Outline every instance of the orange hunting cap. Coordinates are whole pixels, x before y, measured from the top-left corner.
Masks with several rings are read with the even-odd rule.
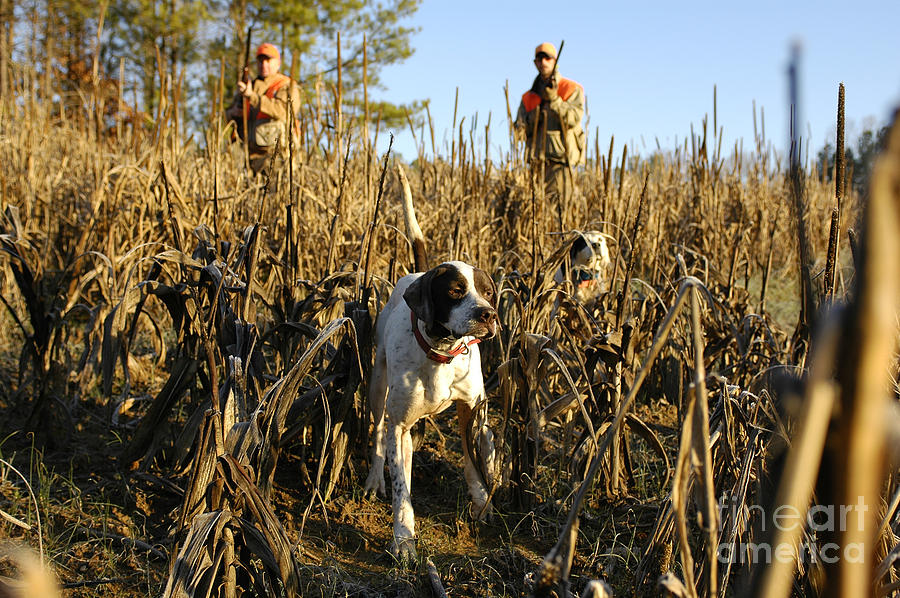
[[[555,47],[552,43],[548,42],[544,42],[537,46],[535,50],[535,56],[541,53],[545,53],[551,57],[555,59],[557,56],[557,51]]]
[[[280,59],[280,55],[278,50],[273,44],[267,43],[263,43],[257,48],[256,55],[257,57],[261,56],[265,56],[269,58],[276,58]]]

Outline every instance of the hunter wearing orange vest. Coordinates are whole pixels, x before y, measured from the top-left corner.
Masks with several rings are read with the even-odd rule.
[[[249,105],[249,111],[247,124],[250,165],[254,173],[258,173],[279,146],[282,154],[287,151],[286,123],[294,121],[288,107],[289,97],[295,116],[300,110],[300,95],[298,85],[291,85],[291,78],[280,73],[281,63],[279,51],[272,43],[262,43],[256,51],[257,69],[257,78],[251,82],[238,81],[236,94],[233,102],[226,112],[226,118],[235,121],[238,134],[243,137],[243,105],[245,98]]]
[[[548,199],[567,200],[572,192],[572,170],[584,161],[585,135],[582,126],[584,111],[584,89],[577,82],[561,77],[556,70],[557,50],[553,44],[545,42],[535,48],[534,63],[538,73],[530,90],[523,94],[518,110],[515,125],[518,140],[525,139],[527,155],[534,165],[542,164],[544,169],[545,195]]]

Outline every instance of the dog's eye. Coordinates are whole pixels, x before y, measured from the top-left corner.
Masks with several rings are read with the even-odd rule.
[[[448,291],[449,296],[454,299],[461,299],[464,295],[464,290],[458,287],[451,287]]]

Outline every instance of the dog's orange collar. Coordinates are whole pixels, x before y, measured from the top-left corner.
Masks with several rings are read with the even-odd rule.
[[[577,288],[583,288],[595,285],[599,282],[599,274],[590,272],[584,269],[578,269],[573,276],[575,280]]]
[[[414,312],[410,311],[410,318],[414,335],[419,346],[426,354],[427,358],[438,363],[445,364],[449,363],[458,355],[467,353],[469,346],[480,343],[480,339],[475,338],[468,342],[462,342],[458,347],[446,352],[437,350],[430,346],[420,331],[417,322],[417,318]]]

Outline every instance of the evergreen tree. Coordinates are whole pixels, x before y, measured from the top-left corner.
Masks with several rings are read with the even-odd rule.
[[[34,0],[26,5],[12,0],[0,0],[0,90],[10,91],[16,71],[14,61],[21,60],[33,67],[40,96],[62,104],[66,115],[85,110],[84,100],[99,91],[108,111],[116,109],[111,101],[117,92],[120,60],[124,58],[126,103],[138,98],[135,108],[155,117],[164,101],[180,91],[178,120],[198,129],[208,122],[223,62],[225,69],[225,102],[229,101],[244,62],[247,29],[253,27],[252,50],[265,40],[281,48],[284,73],[295,67],[295,76],[310,100],[319,89],[327,106],[334,107],[334,92],[341,93],[344,121],[362,116],[365,35],[366,80],[370,91],[371,119],[379,118],[390,127],[406,123],[407,113],[414,118],[424,104],[420,100],[401,106],[375,101],[382,67],[400,62],[412,54],[411,37],[416,30],[403,24],[417,10],[421,0],[280,0],[101,0],[69,0]],[[340,32],[340,62],[338,66],[337,38]],[[13,47],[22,49],[14,56]]]
[[[280,2],[269,2],[262,0],[231,0],[224,11],[228,18],[229,28],[218,35],[218,46],[224,54],[227,73],[239,73],[243,65],[244,44],[248,28],[252,27],[253,47],[265,41],[276,44],[282,51],[283,70],[288,71],[294,65],[298,80],[311,95],[316,82],[325,83],[325,89],[337,88],[337,36],[340,32],[341,46],[340,83],[345,108],[355,108],[358,115],[363,95],[363,38],[364,34],[368,63],[367,80],[370,91],[381,88],[379,72],[381,68],[404,60],[413,54],[410,37],[417,29],[404,26],[401,22],[415,13],[421,0],[390,0],[383,2],[364,0],[287,0]],[[380,112],[383,121],[392,126],[405,122],[406,113],[415,114],[425,105],[419,100],[407,105],[395,105],[379,101],[372,113],[372,119]],[[235,81],[227,81],[232,89]]]
[[[95,58],[100,49],[97,39],[100,11],[94,2],[79,0],[61,3],[50,0],[36,0],[27,5],[9,0],[0,0],[0,89],[7,100],[12,86],[29,86],[37,99],[54,103],[53,111],[79,117],[89,107],[84,103],[96,83],[93,78]]]
[[[15,22],[14,4],[12,0],[0,0],[0,98],[5,102],[9,96],[9,91],[11,87],[11,76],[10,69],[12,61],[12,34]]]
[[[168,94],[188,70],[198,65],[206,55],[208,49],[201,32],[208,26],[216,0],[207,0],[200,2],[189,0],[113,0],[110,7],[109,57],[114,64],[107,64],[110,70],[117,68],[118,56],[126,57],[126,67],[135,79],[142,93],[145,111],[152,112],[157,108],[160,100],[160,79],[164,76],[168,89],[163,92]],[[194,99],[202,90],[202,85],[189,76],[185,76],[181,95]]]
[[[877,131],[867,129],[857,138],[855,147],[845,147],[845,170],[850,184],[857,193],[862,194],[866,192],[874,163],[879,153],[883,150],[889,128],[885,126]],[[817,164],[824,173],[828,181],[834,180],[835,148],[829,141],[825,145],[817,154]]]

